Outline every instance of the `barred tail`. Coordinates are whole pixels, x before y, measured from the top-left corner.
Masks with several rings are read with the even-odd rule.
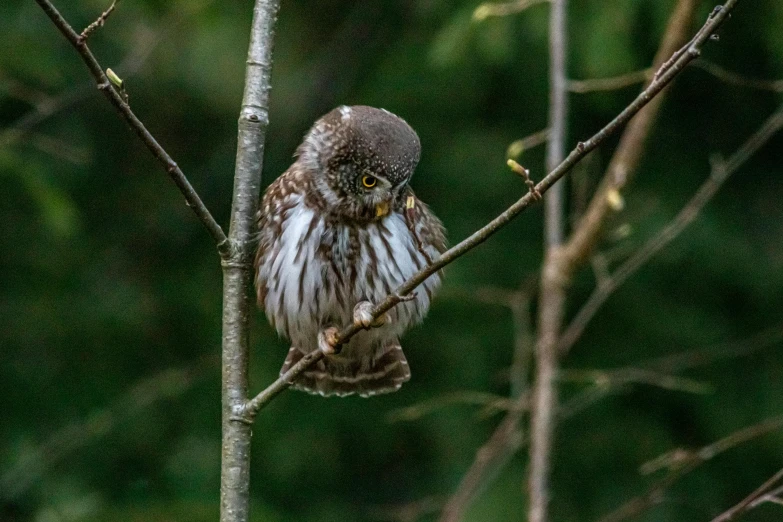
[[[337,396],[341,397],[356,394],[362,397],[368,397],[380,394],[395,392],[411,378],[407,360],[398,341],[396,341],[378,350],[373,357],[348,357],[340,356],[324,358],[299,376],[292,384],[292,388],[324,396]],[[297,347],[291,347],[281,370],[281,376],[305,355]]]

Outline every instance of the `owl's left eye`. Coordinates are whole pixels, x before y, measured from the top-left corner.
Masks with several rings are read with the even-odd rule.
[[[377,184],[377,180],[378,179],[373,176],[369,175],[365,175],[361,177],[362,185],[366,188],[372,188]]]

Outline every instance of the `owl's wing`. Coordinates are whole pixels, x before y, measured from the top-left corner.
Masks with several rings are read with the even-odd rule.
[[[445,234],[445,229],[442,223],[429,208],[428,206],[416,197],[412,190],[409,189],[405,201],[405,216],[409,227],[418,241],[420,248],[424,250],[429,258],[433,258],[443,253],[447,248],[447,244]]]
[[[302,173],[295,164],[268,186],[261,200],[257,214],[258,245],[254,262],[255,272],[255,280],[258,306],[263,310],[268,288],[265,273],[262,268],[270,254],[274,251],[275,243],[282,237],[283,224],[287,211],[291,205],[291,195],[302,194],[304,178]]]

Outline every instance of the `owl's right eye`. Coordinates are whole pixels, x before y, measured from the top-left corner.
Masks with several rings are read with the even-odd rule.
[[[373,176],[369,175],[365,175],[361,177],[362,185],[366,188],[372,188],[377,184],[377,180],[378,179]]]

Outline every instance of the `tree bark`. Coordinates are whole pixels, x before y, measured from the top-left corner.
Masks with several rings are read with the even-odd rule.
[[[248,293],[253,279],[253,267],[255,222],[259,197],[265,137],[268,124],[268,103],[271,86],[271,68],[274,31],[280,0],[257,0],[255,5],[248,54],[244,94],[238,124],[238,140],[229,239],[231,247],[230,256],[222,261],[224,289],[223,293],[222,378],[222,423],[221,522],[246,522],[249,518],[249,504],[251,424],[241,415],[248,398],[249,340],[249,322],[253,301]]]

